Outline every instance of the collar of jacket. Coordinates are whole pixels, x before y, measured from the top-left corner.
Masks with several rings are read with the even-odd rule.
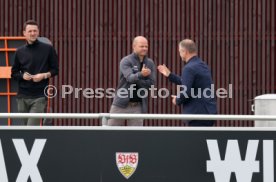
[[[135,53],[133,51],[132,55],[136,60],[140,62],[140,60],[139,56]],[[143,59],[143,63],[147,58],[147,56],[146,55]]]
[[[37,38],[33,43],[34,44],[29,44],[26,40],[26,47],[32,47],[36,46],[39,42]]]
[[[189,63],[197,60],[198,56],[196,55],[192,57],[191,57],[187,63],[185,65],[189,64]]]

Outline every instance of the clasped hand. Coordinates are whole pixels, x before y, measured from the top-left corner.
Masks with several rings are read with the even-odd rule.
[[[23,75],[23,79],[25,80],[29,80],[27,81],[33,80],[33,82],[39,82],[44,79],[44,75],[45,74],[41,73],[34,75],[29,74],[31,73],[25,72]]]

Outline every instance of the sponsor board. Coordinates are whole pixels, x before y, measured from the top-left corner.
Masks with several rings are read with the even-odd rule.
[[[11,181],[60,182],[92,181],[111,182],[117,181],[124,182],[169,182],[188,181],[199,182],[275,182],[275,149],[276,131],[254,131],[246,130],[240,131],[227,130],[221,131],[209,130],[156,130],[130,130],[88,129],[81,130],[77,127],[69,127],[65,129],[50,127],[56,129],[24,129],[0,129],[0,182],[7,182]]]

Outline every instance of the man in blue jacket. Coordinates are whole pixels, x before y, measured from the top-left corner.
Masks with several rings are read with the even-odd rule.
[[[174,74],[164,65],[159,65],[158,69],[160,73],[169,78],[170,81],[178,85],[178,87],[183,89],[177,93],[177,96],[172,95],[172,101],[174,105],[182,105],[182,114],[217,114],[216,100],[214,92],[215,91],[211,89],[213,84],[211,73],[208,67],[197,55],[197,48],[195,42],[189,39],[183,39],[179,44],[179,51],[181,59],[186,63],[182,71],[181,77]],[[193,120],[191,121],[187,121],[189,126],[213,126],[215,121],[199,120]]]

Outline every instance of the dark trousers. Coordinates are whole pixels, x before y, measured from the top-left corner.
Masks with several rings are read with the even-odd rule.
[[[214,126],[215,122],[214,120],[190,120],[192,121],[188,121],[188,126],[201,127],[199,126],[205,127],[209,127]]]

